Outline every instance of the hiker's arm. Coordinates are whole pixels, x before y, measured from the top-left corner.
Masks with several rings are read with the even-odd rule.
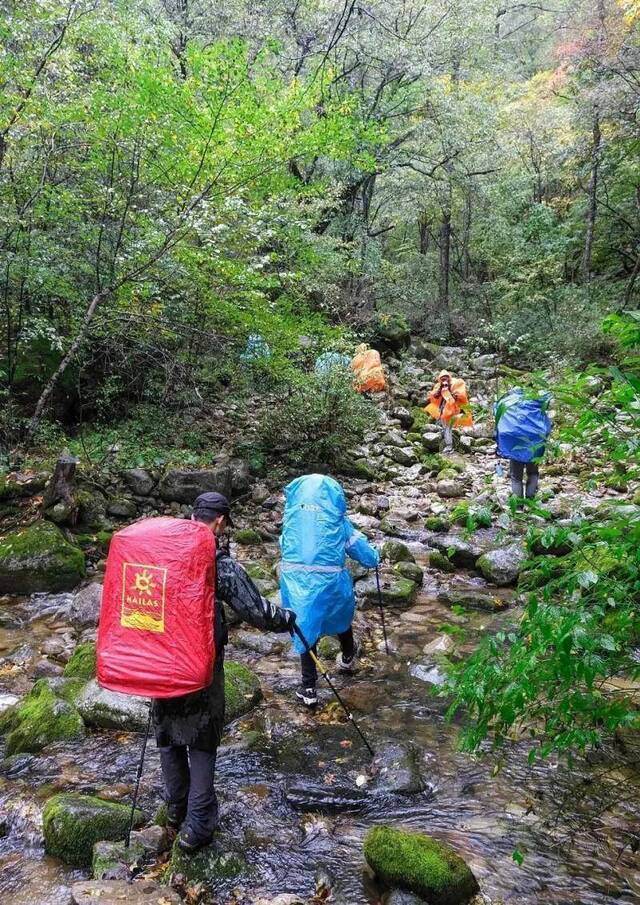
[[[257,628],[277,632],[288,631],[291,617],[287,611],[270,602],[263,597],[243,567],[226,554],[219,554],[217,558],[217,595],[246,622]]]
[[[347,555],[358,562],[366,568],[374,568],[379,565],[380,560],[380,556],[377,550],[372,546],[361,532],[357,531],[348,519],[345,519],[345,536],[346,538],[345,547]]]

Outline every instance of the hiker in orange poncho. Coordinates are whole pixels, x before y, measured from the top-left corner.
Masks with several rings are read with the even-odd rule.
[[[463,411],[469,404],[466,386],[462,378],[453,378],[450,372],[443,370],[439,374],[436,382],[430,394],[425,411],[442,424],[444,439],[444,452],[450,452],[453,448],[453,427],[464,427],[473,425],[473,419],[469,411]]]
[[[355,376],[355,387],[358,393],[375,392],[383,392],[386,388],[386,380],[379,352],[365,344],[361,344],[356,348],[354,358],[350,364]]]

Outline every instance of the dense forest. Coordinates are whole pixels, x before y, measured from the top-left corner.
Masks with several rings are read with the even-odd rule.
[[[233,548],[266,597],[279,599],[275,570],[284,484],[304,472],[330,472],[344,483],[357,526],[386,549],[382,579],[397,666],[377,667],[384,621],[361,613],[368,667],[416,716],[396,723],[363,695],[350,700],[392,763],[406,734],[426,751],[441,750],[456,779],[482,764],[435,818],[436,835],[463,852],[481,881],[479,897],[428,899],[423,885],[391,882],[365,842],[365,857],[376,875],[434,905],[526,903],[604,905],[640,894],[637,815],[640,750],[640,5],[638,0],[535,0],[531,2],[424,0],[10,0],[0,3],[0,589],[0,730],[6,734],[0,796],[14,822],[0,823],[0,861],[15,905],[69,901],[70,874],[38,875],[30,894],[14,856],[43,831],[24,803],[29,781],[36,787],[88,791],[119,783],[116,748],[86,748],[97,774],[66,782],[65,745],[98,745],[91,732],[142,730],[146,720],[94,722],[78,702],[74,661],[96,638],[66,598],[97,587],[113,530],[141,515],[189,516],[194,490],[225,490],[240,510]],[[175,901],[243,903],[406,902],[353,879],[311,880],[297,859],[298,822],[276,809],[289,848],[282,874],[261,874],[236,893],[220,866],[195,876],[172,860]],[[495,403],[515,383],[534,397],[551,390],[554,426],[538,497],[522,506],[502,490],[493,450]],[[275,761],[278,781],[264,780],[239,728],[228,749],[246,754],[242,769],[224,774],[235,791],[281,784],[306,771],[273,703],[289,679],[276,648],[262,650],[237,634],[268,693],[260,732],[292,761]],[[446,366],[469,381],[475,428],[457,433],[454,453],[444,457],[423,409],[436,374]],[[358,394],[343,370],[318,368],[321,355],[351,356],[361,342],[382,352],[386,394]],[[351,791],[327,804],[316,791],[286,793],[293,811],[357,811],[365,773],[349,762]],[[386,815],[375,794],[373,810],[337,830],[329,862],[359,864],[352,844]],[[518,828],[477,830],[489,800],[468,811],[467,796],[496,782],[496,801]],[[307,759],[318,766],[318,788],[334,783],[353,738],[322,759],[324,735]],[[68,722],[40,744],[22,740],[23,724],[58,706]],[[242,843],[256,852],[275,829],[263,812]],[[433,812],[397,808],[397,823],[429,832]],[[329,704],[315,732],[348,733]],[[382,592],[364,574],[355,576],[359,603]],[[133,782],[136,736],[124,740],[127,782]],[[61,759],[45,770],[36,754],[62,743]],[[55,567],[42,578],[42,550],[56,547]],[[156,882],[161,871],[147,852],[142,875]],[[443,777],[420,787],[438,796]],[[151,778],[146,791],[145,816],[154,802]],[[35,554],[23,538],[39,531]],[[36,766],[15,767],[28,751]]]

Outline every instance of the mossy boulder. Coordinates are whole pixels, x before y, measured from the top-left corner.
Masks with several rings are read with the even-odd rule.
[[[418,586],[422,585],[424,577],[424,573],[421,567],[414,562],[410,561],[400,561],[394,565],[394,571],[403,577],[413,582]]]
[[[249,546],[261,544],[263,540],[259,532],[251,528],[246,528],[235,531],[234,538],[237,544]]]
[[[46,853],[78,868],[91,865],[94,845],[101,840],[116,841],[124,839],[129,825],[131,810],[127,804],[105,801],[96,797],[79,793],[64,793],[53,796],[46,802],[43,812],[43,829]],[[134,815],[134,826],[140,826],[144,821],[144,814],[137,809]]]
[[[373,340],[375,347],[383,351],[398,352],[409,347],[411,337],[410,327],[405,317],[398,312],[380,313],[373,325]]]
[[[492,523],[492,515],[491,510],[488,506],[476,505],[465,500],[458,503],[452,510],[450,514],[450,518],[452,523],[462,526],[469,526],[474,528],[483,527],[491,527]]]
[[[500,586],[515,585],[527,559],[527,554],[520,543],[514,543],[505,547],[487,552],[478,558],[476,565],[486,580]]]
[[[411,412],[413,417],[412,431],[419,435],[431,425],[434,423],[432,418],[420,407],[417,406],[412,408]]]
[[[194,884],[201,883],[209,887],[221,881],[234,879],[247,871],[247,863],[242,853],[234,842],[224,835],[216,834],[213,843],[192,854],[185,854],[174,844],[171,858],[167,870],[167,878],[179,874],[183,876],[188,884]]]
[[[425,834],[398,829],[387,826],[378,826],[368,832],[364,844],[364,854],[368,864],[377,876],[390,886],[408,890],[422,897],[432,905],[465,905],[479,890],[478,882],[465,861],[447,845]]]
[[[413,601],[417,588],[417,584],[407,578],[396,576],[386,576],[381,576],[380,585],[380,596],[384,605],[396,607],[409,607]],[[377,585],[375,577],[357,584],[357,593],[364,607],[379,606],[379,598]]]
[[[226,662],[224,667],[225,675],[225,721],[229,722],[246,713],[258,703],[262,695],[259,679],[252,670],[242,664],[233,662]]]
[[[429,555],[429,564],[430,568],[435,569],[442,572],[451,573],[456,570],[455,564],[443,553],[439,551],[432,551]]]
[[[72,677],[90,680],[94,678],[96,674],[96,646],[94,642],[87,642],[77,645],[73,654],[64,669],[63,674],[66,677]]]
[[[45,473],[30,474],[14,473],[8,474],[0,474],[0,501],[12,500],[30,497],[42,491],[46,484],[49,476]]]
[[[80,582],[85,572],[85,556],[80,548],[68,542],[59,528],[47,521],[39,521],[29,526],[0,536],[0,593],[23,595],[43,591],[53,592],[70,590]]]
[[[78,491],[75,495],[75,501],[78,507],[78,518],[79,524],[95,531],[103,529],[108,529],[110,525],[106,515],[106,500],[102,494],[96,491],[85,489]]]
[[[450,522],[444,516],[436,515],[434,516],[429,516],[424,520],[425,528],[430,531],[439,532],[443,533],[448,531],[450,527]]]
[[[414,562],[415,558],[407,546],[403,542],[391,540],[385,542],[382,548],[382,557],[392,563],[405,562]]]
[[[61,690],[58,695],[46,679],[40,679],[35,684],[27,696],[20,702],[0,717],[0,733],[7,733],[6,752],[8,756],[25,752],[36,753],[54,742],[82,737],[85,732],[84,724],[78,711],[69,700],[63,699],[68,696]]]

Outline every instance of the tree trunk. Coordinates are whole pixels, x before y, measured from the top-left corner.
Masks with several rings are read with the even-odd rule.
[[[39,398],[33,415],[27,428],[26,435],[27,442],[31,439],[38,426],[45,408],[53,391],[88,334],[92,321],[99,306],[111,293],[112,289],[104,289],[94,296],[85,313],[80,330],[56,370],[47,382]]]
[[[418,220],[419,246],[419,253],[422,255],[427,255],[429,244],[429,222],[425,214],[421,214]]]
[[[472,208],[472,185],[469,185],[466,198],[464,219],[463,236],[462,263],[462,272],[465,282],[469,282],[471,271],[470,242],[471,238]]]
[[[53,475],[43,495],[43,507],[45,510],[62,501],[75,508],[73,496],[77,460],[65,450],[57,461]]]
[[[591,169],[588,190],[588,201],[587,218],[584,247],[581,265],[581,276],[583,284],[591,281],[591,272],[592,252],[597,214],[597,204],[598,182],[601,151],[601,135],[599,111],[597,105],[594,107],[591,158]]]
[[[439,259],[439,301],[440,307],[445,316],[447,327],[450,328],[449,298],[450,264],[451,228],[451,210],[449,205],[443,212],[443,217],[440,228],[439,239],[440,250]]]

